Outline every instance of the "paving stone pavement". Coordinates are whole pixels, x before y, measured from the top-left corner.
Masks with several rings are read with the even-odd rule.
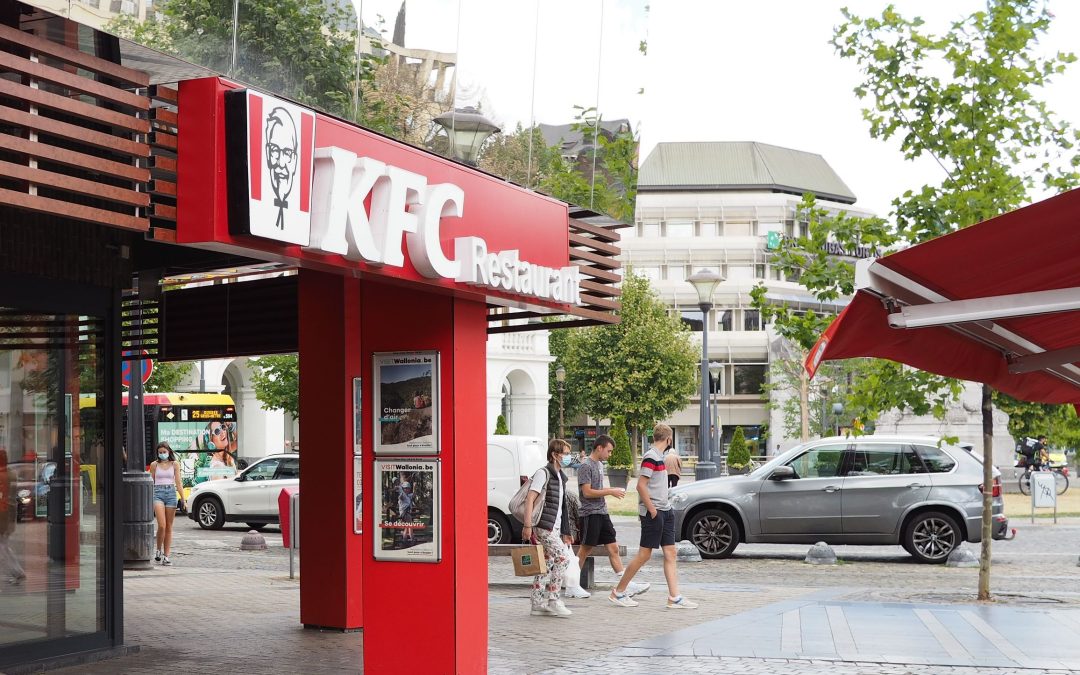
[[[858,652],[840,660],[836,654],[782,651],[784,615],[798,607],[801,628],[808,636],[820,611],[828,624],[829,607],[841,607],[849,626],[867,623],[861,611],[894,614],[902,604],[909,615],[900,622],[910,629],[914,607],[929,611],[937,622],[956,630],[949,616],[973,598],[978,571],[912,564],[897,547],[847,547],[841,556],[846,564],[825,568],[802,564],[805,547],[744,547],[735,559],[679,565],[684,593],[702,604],[698,611],[665,610],[662,568],[657,560],[644,567],[639,578],[654,585],[637,608],[618,608],[606,602],[603,588],[588,600],[568,600],[575,615],[567,620],[528,616],[528,580],[513,577],[508,558],[490,560],[489,671],[496,674],[613,673],[685,674],[692,673],[847,675],[1048,675],[1080,672],[1048,667],[1002,667],[986,660],[980,668],[955,662],[900,663],[894,654]],[[128,643],[140,646],[139,654],[59,671],[72,673],[154,675],[172,671],[194,675],[230,673],[360,673],[363,635],[308,631],[298,626],[299,583],[288,579],[288,561],[276,532],[267,530],[268,552],[238,552],[242,529],[212,533],[195,529],[178,532],[175,568],[127,573],[125,582]],[[995,544],[994,588],[1006,613],[987,621],[995,631],[1009,637],[1013,648],[1026,649],[1007,622],[1038,616],[1080,616],[1080,520],[1058,525],[1021,525],[1021,540]],[[751,655],[725,652],[723,645],[774,646],[776,651]],[[599,583],[609,588],[616,578],[602,559],[597,566]],[[662,638],[673,653],[645,652],[644,641]],[[965,636],[956,640],[971,654],[979,648]],[[688,643],[708,646],[679,655],[678,648]],[[620,534],[634,526],[633,518],[618,523]],[[856,627],[851,636],[857,643],[865,638]],[[867,632],[865,642],[873,645],[876,631]],[[623,541],[637,539],[629,531]]]

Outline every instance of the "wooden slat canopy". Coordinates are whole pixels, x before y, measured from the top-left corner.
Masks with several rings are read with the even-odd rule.
[[[146,164],[150,153],[147,136],[151,131],[150,100],[144,93],[149,81],[148,75],[83,50],[77,39],[78,31],[64,31],[70,45],[34,34],[43,22],[27,22],[28,30],[0,24],[0,138],[0,197],[7,206],[135,231],[148,231],[151,199],[146,186],[151,176]]]

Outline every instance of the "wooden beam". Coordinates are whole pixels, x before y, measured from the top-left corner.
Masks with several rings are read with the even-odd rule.
[[[44,54],[73,65],[140,87],[149,86],[149,74],[123,66],[85,53],[0,23],[0,41],[25,47],[36,53]]]
[[[53,83],[69,89],[87,94],[97,98],[103,99],[141,111],[147,110],[150,106],[149,98],[99,82],[91,78],[74,74],[45,64],[28,60],[7,52],[0,51],[0,69],[21,73],[35,79]]]
[[[112,135],[87,129],[80,126],[25,112],[4,106],[0,106],[0,121],[20,126],[109,150],[118,154],[124,154],[135,157],[145,157],[149,155],[149,146]]]
[[[581,274],[587,275],[597,279],[614,283],[618,283],[622,281],[621,275],[605,270],[579,263],[578,263]]]
[[[570,230],[576,230],[594,235],[598,238],[608,242],[615,242],[620,241],[621,237],[616,231],[603,227],[570,218],[569,223]]]
[[[571,245],[583,246],[591,248],[598,252],[614,256],[620,255],[621,251],[619,247],[614,245],[602,242],[601,240],[578,234],[571,231],[569,234],[569,240]]]
[[[580,260],[592,263],[593,265],[608,269],[617,269],[621,268],[621,263],[618,259],[602,255],[591,253],[570,247],[569,254],[570,260]]]
[[[50,161],[118,178],[141,182],[149,181],[150,173],[147,169],[129,164],[118,162],[39,142],[34,142],[12,135],[0,134],[0,149],[7,150]]]
[[[617,297],[621,296],[621,288],[613,285],[582,279],[580,282],[581,289],[589,291],[594,294],[612,297]]]
[[[99,225],[106,225],[129,230],[145,232],[149,229],[149,222],[147,218],[138,217],[50,198],[43,197],[0,188],[0,202],[13,207],[58,216],[62,216]]]
[[[0,160],[0,175],[28,182],[35,185],[73,192],[127,205],[143,207],[149,205],[149,195],[129,188],[118,187],[101,183],[97,181],[87,180],[45,170]]]

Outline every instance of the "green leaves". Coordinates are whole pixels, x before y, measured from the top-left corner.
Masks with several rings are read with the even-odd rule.
[[[265,356],[249,359],[248,363],[252,371],[252,383],[263,410],[281,409],[287,412],[295,419],[299,419],[299,366],[297,353]]]
[[[599,419],[622,417],[630,428],[637,430],[645,429],[686,406],[697,387],[696,374],[701,349],[693,343],[689,330],[679,319],[669,314],[667,306],[654,294],[645,278],[636,276],[629,270],[622,281],[622,306],[619,324],[556,332],[552,334],[552,351],[567,371],[566,391],[580,398],[581,411]]]

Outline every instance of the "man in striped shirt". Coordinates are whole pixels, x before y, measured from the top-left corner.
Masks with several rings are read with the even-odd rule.
[[[611,603],[626,607],[633,607],[639,604],[626,593],[627,587],[640,568],[649,561],[654,549],[661,548],[664,556],[663,568],[669,591],[666,607],[674,609],[692,609],[698,607],[696,603],[686,599],[679,593],[676,564],[676,544],[674,528],[674,518],[668,498],[668,484],[664,456],[665,451],[671,447],[673,436],[671,428],[663,424],[657,424],[654,429],[652,446],[645,453],[642,459],[637,485],[639,497],[639,515],[641,522],[641,536],[638,554],[630,561],[619,583],[609,596]]]

